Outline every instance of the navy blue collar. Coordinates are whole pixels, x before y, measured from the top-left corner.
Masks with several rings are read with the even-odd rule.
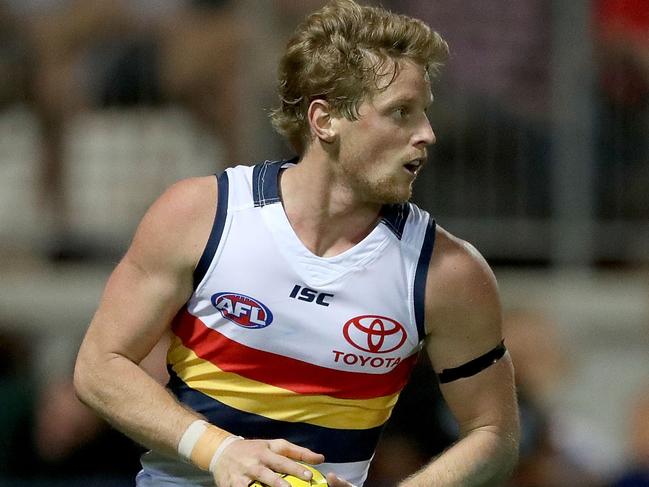
[[[268,161],[255,165],[253,169],[252,185],[253,183],[253,197],[255,207],[262,207],[266,205],[281,202],[279,179],[279,175],[282,167],[288,163],[297,163],[298,157],[288,160]],[[395,235],[400,240],[410,211],[410,205],[407,203],[399,203],[397,204],[387,204],[382,207],[380,222],[385,224]]]

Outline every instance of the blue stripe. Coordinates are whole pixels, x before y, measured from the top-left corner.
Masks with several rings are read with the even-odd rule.
[[[435,239],[435,231],[436,225],[434,220],[429,217],[428,223],[416,270],[414,286],[414,304],[416,323],[420,341],[425,338],[425,300],[426,282],[430,260],[432,255]]]
[[[241,411],[226,405],[186,385],[169,366],[170,380],[168,386],[181,402],[206,417],[208,421],[230,432],[247,438],[266,439],[282,438],[296,444],[310,449],[325,456],[325,461],[335,463],[365,461],[372,457],[382,430],[382,426],[364,430],[354,430],[336,429],[302,423],[295,423],[270,419],[260,415]]]
[[[387,225],[389,229],[393,232],[398,239],[401,240],[407,219],[410,212],[410,205],[407,203],[403,203],[399,204],[384,205],[381,210],[381,222]]]
[[[217,178],[218,184],[218,195],[217,208],[213,225],[208,241],[201,257],[193,273],[193,280],[195,290],[204,277],[210,265],[215,254],[221,239],[226,219],[228,206],[229,182],[227,172],[223,171]]]
[[[280,201],[279,190],[278,175],[282,165],[286,161],[265,161],[265,162],[254,166],[252,180],[253,190],[254,206],[259,207],[278,202]]]

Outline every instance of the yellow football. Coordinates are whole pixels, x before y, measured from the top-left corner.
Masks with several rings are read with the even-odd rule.
[[[284,474],[281,477],[285,480],[293,487],[325,486],[328,485],[326,480],[322,473],[316,469],[308,465],[303,465],[313,473],[313,476],[310,482],[301,479],[292,475]],[[248,487],[268,487],[267,485],[262,483],[258,481],[254,481]]]

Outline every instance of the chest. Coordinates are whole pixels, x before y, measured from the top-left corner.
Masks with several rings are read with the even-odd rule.
[[[335,259],[319,259],[293,251],[273,234],[265,225],[257,225],[250,221],[228,228],[228,234],[205,279],[189,303],[189,310],[207,326],[235,342],[250,348],[332,369],[375,374],[387,373],[420,348],[412,302],[412,276],[414,271],[397,244],[392,246],[389,240],[380,240],[367,251]]]

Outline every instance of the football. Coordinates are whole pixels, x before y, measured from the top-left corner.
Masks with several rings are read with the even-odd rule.
[[[303,465],[313,473],[313,476],[310,482],[309,481],[305,481],[292,475],[285,474],[281,477],[288,482],[291,486],[296,487],[322,486],[326,486],[328,485],[324,476],[319,471],[312,467],[308,465]],[[250,487],[268,487],[267,485],[262,483],[258,481],[255,481],[248,486]]]

